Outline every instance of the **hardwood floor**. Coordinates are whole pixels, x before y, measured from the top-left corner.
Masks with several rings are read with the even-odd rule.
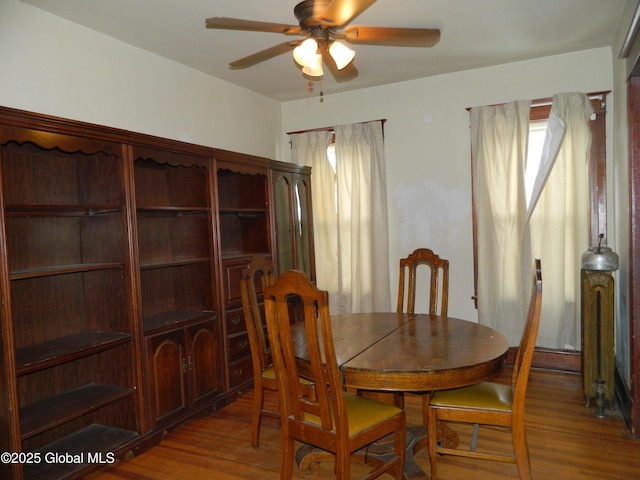
[[[640,479],[640,440],[631,439],[620,416],[611,411],[605,420],[594,416],[595,409],[584,406],[580,375],[542,370],[532,370],[527,398],[526,423],[534,479],[624,480]],[[249,392],[234,403],[215,413],[192,420],[172,432],[157,446],[136,458],[107,470],[93,473],[88,477],[94,480],[188,480],[209,478],[219,480],[279,479],[280,441],[278,423],[270,418],[263,421],[260,449],[252,449],[250,445],[250,408],[253,392]],[[453,480],[502,480],[519,478],[515,465],[450,457],[438,458],[438,478]],[[510,448],[510,436],[501,430],[481,428],[478,447]],[[294,469],[294,479],[334,479],[331,463],[323,463],[311,472]],[[408,423],[418,423],[420,418],[420,401],[418,397],[408,395],[406,405]],[[425,448],[416,455],[418,462],[428,472],[429,461]],[[471,430],[456,427],[462,443]],[[497,381],[507,381],[511,369],[506,369]],[[367,467],[353,465],[354,474]]]

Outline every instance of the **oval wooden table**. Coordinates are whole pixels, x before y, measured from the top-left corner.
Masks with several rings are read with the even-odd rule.
[[[509,344],[506,338],[494,329],[472,322],[450,317],[434,316],[426,314],[362,313],[332,316],[331,320],[334,345],[338,362],[343,373],[345,386],[349,388],[393,392],[415,392],[432,391],[453,388],[479,383],[498,373],[502,368]],[[425,478],[426,474],[415,461],[414,454],[424,431],[409,428],[411,438],[407,438],[407,457],[405,463],[405,478]],[[303,365],[308,360],[303,323],[293,327],[292,333],[297,356]]]

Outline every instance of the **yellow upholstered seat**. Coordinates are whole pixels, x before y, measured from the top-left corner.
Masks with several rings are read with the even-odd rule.
[[[354,435],[382,421],[391,416],[398,414],[399,410],[398,407],[385,403],[344,392],[344,397],[348,420],[349,435]],[[305,413],[305,420],[321,426],[321,420],[319,416],[309,413]]]
[[[272,365],[265,370],[262,373],[262,378],[267,379],[271,379],[275,380],[275,371]]]
[[[271,366],[262,372],[262,378],[267,380],[271,380],[275,381],[276,377],[275,374],[275,370],[273,366]],[[300,376],[299,380],[302,385],[305,385],[312,389],[314,388],[314,384],[313,381],[307,379]]]
[[[467,409],[491,410],[500,411],[508,411],[512,410],[513,392],[511,385],[506,385],[489,382],[482,382],[482,383],[466,387],[450,390],[441,391],[432,399],[431,404],[433,406],[463,407]]]

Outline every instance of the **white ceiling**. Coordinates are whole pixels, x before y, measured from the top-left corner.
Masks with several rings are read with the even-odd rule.
[[[327,72],[322,82],[314,84],[314,91],[329,94],[468,69],[611,45],[626,0],[379,0],[350,24],[356,25],[416,28],[440,28],[441,42],[431,48],[386,47],[357,45],[355,63],[360,75],[352,81],[337,83]],[[244,70],[229,70],[228,64],[237,59],[297,37],[271,33],[205,29],[205,18],[219,16],[297,25],[292,9],[300,0],[23,0],[24,2],[153,53],[280,101],[306,97],[306,82],[289,52]]]

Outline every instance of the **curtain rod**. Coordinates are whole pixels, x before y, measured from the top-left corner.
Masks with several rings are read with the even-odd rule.
[[[319,127],[319,128],[304,130],[299,131],[287,132],[287,135],[306,133],[308,132],[325,131],[334,132],[334,127]],[[354,123],[357,124],[361,124],[373,122],[377,121],[382,123],[382,125],[384,130],[384,124],[386,121],[386,119],[380,119],[376,120],[359,122]]]
[[[554,97],[548,97],[544,98],[531,100],[531,107],[537,107],[551,105]],[[603,91],[599,92],[595,92],[589,93],[587,95],[590,100],[596,99],[611,93],[611,91]],[[474,107],[466,107],[466,111],[470,111]],[[491,106],[505,105],[504,103],[499,104],[489,105]]]

